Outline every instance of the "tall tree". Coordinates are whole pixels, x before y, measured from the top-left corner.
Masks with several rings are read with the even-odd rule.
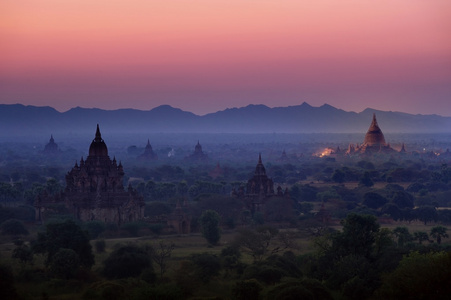
[[[423,241],[425,241],[429,240],[429,234],[428,236],[427,232],[414,232],[414,239],[418,241],[420,245],[421,245]]]
[[[213,245],[217,245],[221,237],[219,225],[220,217],[218,213],[216,211],[212,210],[207,210],[202,213],[202,214],[199,220],[202,228],[202,233],[205,238],[209,243]]]
[[[341,234],[336,235],[333,241],[333,246],[339,250],[338,255],[341,251],[345,255],[353,254],[354,255],[362,255],[366,257],[369,257],[373,249],[374,244],[376,240],[376,237],[380,227],[375,217],[371,215],[362,215],[351,213],[341,223],[343,226],[343,230]]]
[[[411,241],[412,239],[412,237],[410,233],[409,232],[407,227],[402,227],[398,226],[393,230],[393,234],[397,237],[398,241],[398,245],[399,247],[403,247],[405,243]]]
[[[151,255],[152,259],[160,268],[160,277],[163,277],[164,273],[166,272],[168,259],[169,259],[176,245],[172,242],[166,242],[162,240],[159,241],[158,247],[152,248],[151,249]]]
[[[443,238],[448,238],[449,236],[446,232],[447,230],[448,229],[442,226],[436,226],[432,228],[430,234],[431,237],[436,238],[437,244],[441,244],[442,237]]]

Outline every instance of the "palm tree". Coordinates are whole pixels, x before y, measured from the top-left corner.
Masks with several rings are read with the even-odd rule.
[[[414,239],[417,240],[418,240],[419,244],[422,244],[423,241],[425,241],[429,240],[429,234],[428,236],[427,232],[414,232]]]
[[[442,226],[436,226],[431,229],[430,237],[436,238],[437,244],[441,244],[441,241],[442,237],[447,238],[450,236],[446,233],[447,230],[448,229]]]
[[[398,241],[398,245],[399,247],[403,247],[405,243],[411,241],[412,237],[410,233],[409,232],[407,227],[397,227],[393,230],[393,234],[397,237]]]

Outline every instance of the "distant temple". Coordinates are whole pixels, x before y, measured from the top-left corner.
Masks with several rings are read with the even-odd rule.
[[[272,180],[266,174],[266,170],[262,162],[261,155],[260,153],[259,158],[254,174],[252,178],[248,180],[246,191],[246,196],[256,196],[264,198],[269,197],[274,195],[274,184]]]
[[[190,155],[186,157],[187,160],[194,161],[204,161],[208,159],[208,155],[206,154],[202,151],[202,147],[198,140],[197,146],[196,144],[194,152]]]
[[[179,201],[177,201],[176,208],[173,213],[168,216],[167,221],[167,225],[173,229],[178,234],[190,234],[191,232],[191,217],[186,211],[188,207],[186,200],[185,200],[182,208]]]
[[[138,155],[138,159],[143,161],[152,160],[157,160],[158,158],[157,154],[153,151],[152,147],[149,140],[148,140],[147,144],[144,150],[144,154],[143,152],[139,157]]]
[[[261,154],[259,154],[259,158],[254,174],[252,178],[248,180],[246,187],[246,192],[242,188],[238,191],[233,190],[232,195],[238,197],[243,198],[246,209],[250,210],[253,215],[257,211],[264,211],[264,207],[267,200],[272,197],[276,196],[285,197],[290,197],[287,188],[284,193],[279,185],[277,189],[277,193],[275,193],[273,180],[267,176],[265,167],[262,162]]]
[[[43,154],[48,155],[55,155],[60,153],[60,150],[54,140],[53,136],[52,134],[49,141],[46,145],[43,151]]]
[[[41,194],[35,202],[36,214],[37,221],[44,221],[44,213],[47,209],[51,209],[52,205],[64,203],[67,209],[78,219],[82,221],[88,221],[97,220],[112,223],[122,224],[128,222],[139,220],[144,217],[144,200],[130,185],[126,191],[123,185],[124,170],[121,163],[117,164],[116,159],[111,160],[109,156],[107,147],[101,136],[98,124],[95,137],[90,146],[88,156],[85,161],[82,157],[79,166],[76,162],[75,165],[66,175],[66,188],[60,195],[50,196]]]
[[[286,153],[285,149],[284,149],[280,157],[277,161],[280,162],[288,162],[289,160],[289,159]]]
[[[219,163],[218,162],[216,166],[209,174],[209,176],[213,178],[214,179],[219,178],[217,177],[223,176],[224,172],[221,168]]]
[[[383,153],[388,154],[398,152],[392,148],[391,148],[390,144],[386,144],[385,138],[380,128],[379,128],[375,114],[373,114],[372,122],[365,136],[364,142],[360,145],[356,145],[350,144],[347,151],[346,150],[346,154],[350,155],[357,154],[366,154]]]

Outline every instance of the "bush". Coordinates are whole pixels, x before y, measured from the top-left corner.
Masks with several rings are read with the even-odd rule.
[[[59,278],[65,279],[69,279],[74,277],[78,270],[80,265],[80,261],[79,257],[75,251],[71,249],[66,249],[62,248],[54,255],[50,265],[50,270],[53,275]]]
[[[88,221],[90,222],[85,222],[83,225],[84,229],[88,232],[91,239],[95,239],[99,237],[99,235],[103,233],[105,231],[106,227],[105,223],[100,221]]]
[[[14,219],[10,219],[10,220],[5,221],[0,225],[1,233],[4,235],[28,235],[29,233],[22,222],[18,220]]]
[[[131,245],[126,245],[114,250],[104,262],[104,267],[103,272],[104,276],[110,279],[133,277],[139,276],[142,272],[144,270],[152,267],[150,255],[142,248],[137,246]]]
[[[219,258],[215,255],[207,253],[200,254],[192,254],[191,259],[195,266],[195,272],[198,277],[202,282],[207,283],[210,281],[211,277],[218,275],[221,268],[221,263]]]
[[[33,251],[36,253],[46,253],[47,257],[46,264],[49,265],[52,261],[55,254],[62,248],[75,250],[80,260],[81,265],[90,268],[94,263],[94,256],[92,253],[92,248],[89,239],[88,233],[84,231],[74,222],[70,220],[64,221],[66,222],[51,223],[46,226],[46,233],[39,233],[37,242],[33,246]]]
[[[263,289],[261,284],[256,280],[254,279],[249,279],[251,280],[246,280],[238,282],[236,282],[236,284],[233,290],[233,293],[237,300],[258,300],[260,296],[260,291]]]
[[[134,237],[138,236],[139,231],[142,227],[144,225],[138,222],[128,222],[130,223],[126,223],[121,226],[121,229],[126,231],[130,234],[129,235]]]

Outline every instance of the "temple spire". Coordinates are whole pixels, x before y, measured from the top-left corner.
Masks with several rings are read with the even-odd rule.
[[[259,152],[259,157],[258,164],[262,164],[261,152],[260,154]]]
[[[98,141],[102,140],[100,131],[99,126],[99,124],[97,124],[97,127],[95,136],[95,140]]]

